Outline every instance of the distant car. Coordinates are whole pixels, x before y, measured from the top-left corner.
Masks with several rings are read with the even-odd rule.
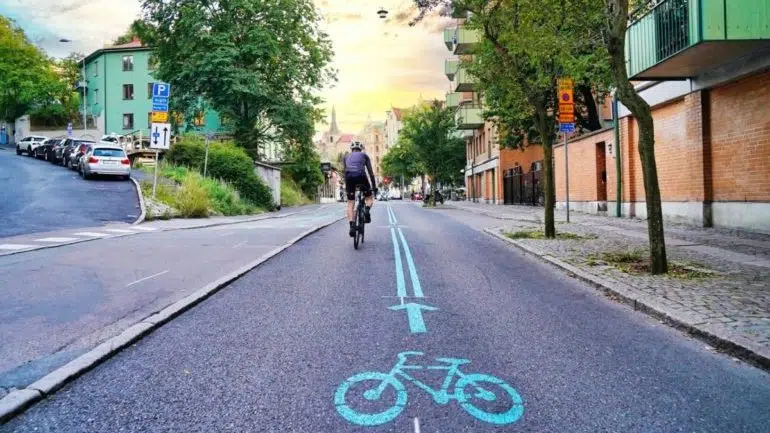
[[[51,146],[46,159],[50,162],[54,164],[60,164],[63,148],[68,140],[66,137],[57,141],[53,142]]]
[[[30,157],[34,156],[34,150],[46,140],[48,139],[48,137],[42,136],[27,136],[18,142],[16,146],[16,154],[20,155],[25,152]]]
[[[423,194],[419,192],[414,192],[412,196],[412,200],[423,200]]]
[[[397,189],[393,188],[395,189],[391,189],[388,195],[389,199],[396,200],[402,200],[403,197],[400,189]]]
[[[92,146],[96,144],[96,143],[88,141],[81,141],[77,146],[73,152],[68,160],[68,167],[74,170],[79,170],[81,160],[85,154],[89,151]]]
[[[47,160],[48,154],[55,143],[61,142],[62,138],[49,138],[36,147],[35,147],[33,152],[35,157],[39,159],[43,159]]]
[[[130,179],[130,161],[124,150],[120,147],[112,145],[101,144],[89,146],[89,149],[80,160],[79,170],[84,179],[88,179],[95,175],[102,175],[119,176],[124,180]]]

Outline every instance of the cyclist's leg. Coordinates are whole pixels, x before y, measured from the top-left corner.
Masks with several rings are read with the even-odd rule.
[[[355,192],[356,190],[356,182],[355,178],[350,177],[346,177],[345,184],[347,198],[346,215],[349,222],[350,229],[349,230],[349,234],[351,237],[355,236],[354,219]]]
[[[362,189],[364,193],[365,201],[365,219],[366,223],[370,223],[371,219],[370,210],[374,203],[374,199],[372,191],[372,188],[369,183],[368,179],[364,178],[362,181]]]

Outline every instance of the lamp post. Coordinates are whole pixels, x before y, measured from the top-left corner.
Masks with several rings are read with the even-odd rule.
[[[86,79],[85,56],[82,60],[83,65],[82,74],[83,105],[83,128],[84,132],[87,131],[87,112],[86,89],[86,85],[87,81]],[[59,42],[64,43],[68,43],[72,42],[72,40],[64,38],[60,38]]]

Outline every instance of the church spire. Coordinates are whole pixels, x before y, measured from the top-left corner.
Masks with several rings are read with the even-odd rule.
[[[332,107],[331,120],[329,134],[334,135],[339,135],[339,129],[337,124],[336,115],[336,111],[335,106]]]

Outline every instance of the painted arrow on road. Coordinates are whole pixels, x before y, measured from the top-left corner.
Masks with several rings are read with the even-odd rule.
[[[405,309],[407,312],[409,325],[411,333],[423,333],[427,332],[427,329],[423,319],[422,311],[436,311],[438,308],[417,303],[411,303],[402,304],[389,307],[390,309],[395,311]]]

